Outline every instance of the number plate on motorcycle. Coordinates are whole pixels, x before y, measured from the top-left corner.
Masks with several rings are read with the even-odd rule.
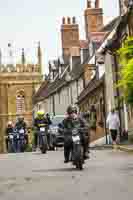
[[[19,135],[17,135],[17,139],[19,139]]]
[[[10,135],[9,138],[12,139],[13,139],[13,135]]]
[[[44,132],[45,130],[44,126],[43,128],[42,126],[40,129],[41,132]]]
[[[80,141],[80,137],[77,135],[78,136],[74,136],[72,137],[73,141],[73,142],[77,142]]]
[[[24,129],[20,129],[19,133],[22,134],[24,133]]]

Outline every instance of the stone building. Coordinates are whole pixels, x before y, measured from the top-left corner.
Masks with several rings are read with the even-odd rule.
[[[21,64],[16,64],[16,67],[11,64],[10,64],[6,66],[2,65],[0,67],[0,131],[1,129],[0,136],[0,152],[4,152],[4,139],[5,129],[8,121],[12,121],[15,123],[18,116],[24,116],[25,120],[28,124],[30,126],[32,122],[32,118],[33,104],[32,99],[33,95],[36,90],[40,85],[42,80],[42,72],[41,74],[42,68],[42,56],[40,47],[39,43],[37,55],[38,59],[38,63],[36,65],[32,64],[26,64],[26,58],[25,60],[24,50],[22,50],[22,53]]]

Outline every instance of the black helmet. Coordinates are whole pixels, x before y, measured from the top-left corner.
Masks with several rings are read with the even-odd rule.
[[[76,115],[78,112],[78,110],[76,106],[73,106],[73,110]]]
[[[67,112],[68,114],[77,113],[77,107],[72,105],[69,105],[67,109]]]

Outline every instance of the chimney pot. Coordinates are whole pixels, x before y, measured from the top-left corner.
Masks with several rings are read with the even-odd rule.
[[[69,16],[67,19],[67,23],[70,24],[71,24],[71,18]]]
[[[65,17],[63,17],[62,20],[62,24],[65,24]]]
[[[76,24],[76,18],[74,17],[72,18],[73,24]]]
[[[87,8],[91,8],[91,0],[87,0]]]

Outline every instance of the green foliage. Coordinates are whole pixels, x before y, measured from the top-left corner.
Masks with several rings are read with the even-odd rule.
[[[27,146],[26,144],[26,148],[25,151],[28,152],[32,152],[32,144],[28,144]]]
[[[128,37],[126,41],[124,43],[123,47],[119,49],[118,53],[121,67],[120,74],[121,79],[119,81],[118,86],[124,88],[124,95],[127,102],[133,105],[133,37]]]

